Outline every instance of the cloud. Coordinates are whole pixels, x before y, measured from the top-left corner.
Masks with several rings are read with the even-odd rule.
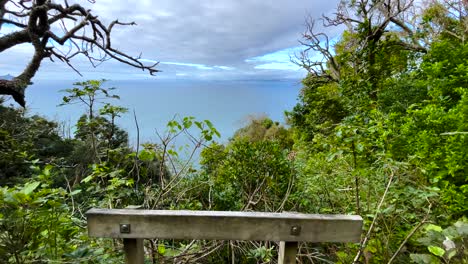
[[[108,24],[115,19],[122,21],[135,21],[138,25],[113,27],[113,45],[120,50],[135,56],[141,55],[149,61],[160,61],[159,69],[164,70],[159,76],[187,76],[205,78],[222,75],[226,78],[242,75],[246,78],[251,78],[256,74],[261,77],[265,77],[265,70],[273,70],[288,71],[287,77],[295,70],[289,60],[289,52],[294,51],[305,28],[304,23],[306,15],[318,18],[323,14],[331,12],[337,6],[338,0],[324,1],[298,0],[224,0],[210,1],[188,0],[143,0],[135,1],[113,0],[96,0],[95,4],[80,1]],[[109,63],[104,63],[100,71],[130,71],[130,67],[118,63],[108,67]],[[78,67],[94,74],[96,70],[87,66],[85,59],[78,62]]]
[[[247,62],[254,62],[252,63],[261,62],[286,62],[291,60],[291,57],[303,50],[304,49],[300,46],[294,46],[296,47],[291,47],[281,50],[255,57],[244,60]]]
[[[252,58],[247,59],[244,61],[251,64],[255,64],[254,69],[267,69],[282,70],[295,71],[299,71],[302,69],[291,61],[295,55],[299,53],[304,49],[300,46],[295,46],[297,47],[293,47],[266,54]]]
[[[260,64],[255,66],[255,69],[267,69],[286,70],[301,70],[301,68],[296,65],[292,63],[284,62],[269,62],[271,63]]]
[[[216,68],[224,70],[234,70],[235,68],[234,67],[222,66],[213,66]]]
[[[212,67],[201,64],[188,63],[174,62],[159,62],[162,64],[172,65],[185,66],[190,67],[194,67],[201,70],[210,70],[214,68]]]
[[[142,50],[144,56],[154,58],[161,61],[168,61],[185,62],[208,65],[234,65],[246,59],[270,53],[297,45],[297,41],[304,29],[304,21],[307,14],[317,18],[336,7],[337,1],[321,1],[299,0],[292,2],[288,0],[229,0],[207,1],[184,0],[178,1],[168,0],[128,2],[116,4],[116,0],[98,0],[93,7],[95,12],[106,18],[116,18],[129,21],[134,20],[138,26],[122,28],[117,32],[115,44],[125,50]]]

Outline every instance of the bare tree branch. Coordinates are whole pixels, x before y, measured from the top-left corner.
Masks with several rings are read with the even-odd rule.
[[[303,41],[299,41],[301,45],[306,48],[299,54],[295,54],[295,58],[291,59],[294,63],[308,71],[312,75],[316,77],[320,77],[328,81],[338,81],[340,78],[340,68],[334,57],[328,36],[322,32],[316,33],[314,28],[316,23],[311,19],[306,20],[306,30],[303,34]],[[322,58],[321,60],[311,59],[312,55],[309,53],[318,53]]]
[[[417,29],[407,15],[414,6],[414,0],[358,0],[354,1],[348,0],[342,0],[339,5],[334,15],[322,17],[324,27],[334,27],[345,26],[349,33],[359,36],[346,40],[346,46],[341,47],[349,58],[345,60],[337,58],[332,44],[327,34],[317,31],[315,27],[315,21],[309,17],[306,22],[306,30],[300,42],[304,48],[300,54],[296,54],[292,61],[307,70],[310,76],[315,77],[318,82],[340,82],[344,69],[351,68],[356,74],[367,72],[371,83],[376,87],[375,80],[376,72],[375,65],[378,47],[388,36],[397,34],[399,38],[392,38],[392,44],[407,50],[424,53],[427,51],[415,34]],[[371,90],[368,95],[375,100],[375,91]]]
[[[0,94],[11,95],[19,105],[25,106],[24,92],[38,70],[43,59],[48,58],[52,61],[57,59],[65,63],[78,73],[80,72],[72,65],[72,59],[81,55],[88,59],[93,67],[97,67],[100,63],[112,59],[150,73],[152,75],[160,71],[156,69],[157,63],[147,65],[140,62],[141,56],[132,56],[113,47],[111,41],[111,31],[116,26],[128,26],[135,25],[135,22],[126,23],[116,20],[106,25],[88,10],[78,4],[71,5],[65,0],[61,3],[44,0],[0,0],[0,30],[3,24],[10,24],[21,29],[0,37],[0,53],[20,44],[29,43],[34,47],[34,54],[22,73],[11,80],[0,80]],[[59,33],[53,25],[57,25],[63,29],[64,33]],[[70,49],[64,53],[60,48],[66,46]],[[70,28],[66,28],[68,21],[74,25]]]

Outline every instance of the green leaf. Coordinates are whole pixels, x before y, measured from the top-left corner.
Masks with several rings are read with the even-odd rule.
[[[38,182],[32,182],[30,183],[26,183],[24,187],[22,188],[21,192],[26,195],[29,195],[42,183]]]
[[[55,167],[52,165],[48,164],[48,166],[47,164],[43,170],[43,175],[46,176],[50,176],[50,171]]]
[[[210,123],[212,122],[208,120],[204,120],[204,121],[207,125],[209,128],[213,128],[214,127],[212,123]]]
[[[453,250],[448,251],[447,255],[447,259],[449,259],[449,260],[457,255],[457,250],[455,249],[451,249]]]
[[[76,189],[78,190],[75,190],[69,193],[70,197],[71,196],[75,195],[81,192],[83,190],[79,189]]]
[[[81,181],[83,183],[87,183],[93,179],[94,178],[93,175],[89,175],[91,176],[88,176]]]
[[[440,257],[443,257],[444,253],[445,255],[445,250],[439,247],[435,246],[428,246],[428,250],[433,254]]]
[[[171,149],[168,149],[167,152],[168,154],[173,156],[178,157],[178,153],[175,151]]]
[[[439,264],[440,262],[440,260],[431,255],[425,254],[410,254],[410,257],[412,261],[418,264]]]
[[[204,137],[205,140],[210,141],[212,140],[212,136],[209,134],[205,134]]]
[[[194,117],[184,117],[183,120],[183,124],[185,129],[189,129],[192,126]]]
[[[357,151],[359,152],[363,152],[364,149],[364,145],[362,143],[358,143],[356,147]]]
[[[457,228],[457,232],[461,235],[464,236],[468,235],[468,222],[462,221],[458,221],[453,225]]]
[[[336,136],[339,138],[343,137],[342,136],[342,132],[343,131],[339,130],[336,132]]]
[[[158,253],[162,255],[164,255],[166,251],[165,245],[163,244],[158,244]]]
[[[128,179],[127,181],[126,179],[125,185],[128,187],[130,187],[134,185],[134,180],[132,179]]]
[[[328,155],[327,160],[327,162],[330,162],[335,159],[336,156],[339,156],[343,154],[343,151],[341,150],[336,151],[338,152],[330,153],[332,154]]]
[[[154,151],[145,149],[138,154],[138,158],[142,161],[153,161],[155,159],[156,155]]]
[[[442,232],[443,229],[439,226],[432,224],[428,224],[430,225],[427,225],[425,229],[428,231],[432,230],[438,232]]]

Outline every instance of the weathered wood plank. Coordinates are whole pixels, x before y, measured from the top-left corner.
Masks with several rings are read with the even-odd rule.
[[[125,257],[125,263],[128,264],[144,264],[144,252],[143,239],[137,239],[125,238],[124,240],[123,238]]]
[[[281,241],[280,244],[278,260],[278,264],[296,264],[296,257],[298,249],[298,242],[285,242]]]
[[[270,213],[248,212],[197,211],[146,210],[112,209],[91,209],[86,213],[88,220],[88,231],[90,236],[97,237],[124,238],[150,238],[183,239],[232,240],[273,241],[297,241],[320,242],[359,242],[362,228],[362,217],[352,215],[319,215],[296,213]],[[130,224],[130,233],[121,233],[121,225]]]

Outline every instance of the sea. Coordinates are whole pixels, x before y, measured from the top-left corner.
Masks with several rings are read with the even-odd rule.
[[[157,143],[159,139],[157,133],[164,136],[168,121],[174,118],[178,120],[187,116],[192,116],[198,121],[209,120],[220,133],[221,137],[215,140],[221,143],[226,143],[236,130],[246,125],[251,117],[267,116],[275,121],[285,123],[284,112],[291,110],[296,105],[301,86],[300,80],[237,80],[233,81],[179,80],[128,80],[108,81],[104,83],[103,88],[113,87],[117,88],[112,92],[120,96],[120,100],[111,99],[106,102],[126,107],[129,111],[117,120],[117,124],[128,132],[130,144],[149,142]],[[61,106],[62,98],[67,94],[62,90],[75,87],[72,80],[38,80],[28,88],[26,94],[28,115],[38,114],[61,123],[65,134],[72,134],[77,120],[86,110],[85,105],[77,104]],[[136,128],[135,115],[139,129],[139,134]]]

